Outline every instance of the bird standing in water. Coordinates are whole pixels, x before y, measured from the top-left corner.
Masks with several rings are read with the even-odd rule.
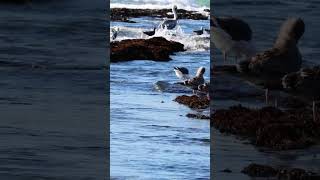
[[[161,23],[159,26],[160,27],[163,29],[167,29],[170,30],[175,28],[177,24],[178,15],[177,14],[177,7],[175,4],[172,9],[172,12],[174,16],[175,17],[166,19],[162,22]]]
[[[256,52],[255,47],[251,43],[252,35],[252,31],[250,27],[247,23],[240,19],[233,17],[215,17],[213,16],[211,20],[212,25],[211,30],[212,39],[215,45],[218,49],[222,51],[224,57],[224,61],[227,61],[227,55],[229,54],[235,56],[235,59],[240,58],[244,56],[247,58],[252,57]]]

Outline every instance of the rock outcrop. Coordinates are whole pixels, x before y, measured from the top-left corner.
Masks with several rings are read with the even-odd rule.
[[[178,42],[169,41],[162,37],[155,37],[150,39],[131,39],[111,42],[111,53],[110,57],[112,62],[118,62],[134,60],[143,60],[164,61],[168,61],[172,58],[168,57],[176,52],[184,51],[184,45]]]

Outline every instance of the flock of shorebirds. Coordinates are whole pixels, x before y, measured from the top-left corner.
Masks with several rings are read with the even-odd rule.
[[[235,59],[235,64],[239,72],[263,78],[276,78],[281,79],[283,87],[286,90],[291,88],[297,84],[297,78],[291,78],[290,73],[300,72],[298,71],[305,72],[301,70],[302,60],[302,56],[297,45],[305,30],[305,24],[301,18],[288,18],[281,27],[277,38],[273,46],[267,50],[258,52],[252,42],[253,32],[248,23],[241,19],[234,17],[219,17],[211,16],[210,25],[211,23],[210,30],[202,28],[199,30],[194,30],[195,35],[201,35],[206,32],[211,34],[211,39],[217,49],[221,51],[223,55],[224,62],[227,62],[228,56],[233,56]],[[175,75],[182,80],[184,85],[188,86],[197,91],[208,93],[209,89],[209,83],[206,83],[203,77],[205,71],[205,67],[200,67],[194,77],[190,77],[188,69],[181,67],[174,67]],[[171,30],[175,28],[178,23],[177,7],[175,4],[172,9],[173,17],[165,19],[156,27],[154,27],[152,31],[145,31],[142,33],[152,37],[159,28]],[[119,29],[112,29],[112,40],[116,39]],[[301,77],[305,78],[305,73]],[[266,87],[266,92],[269,90]]]

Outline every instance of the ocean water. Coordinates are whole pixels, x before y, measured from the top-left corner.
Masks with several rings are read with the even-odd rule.
[[[42,179],[57,179],[61,180],[82,179],[104,179],[107,175],[106,161],[107,157],[105,132],[107,124],[106,110],[108,97],[107,90],[108,73],[105,66],[108,60],[106,53],[107,41],[105,33],[105,2],[96,0],[88,2],[71,0],[65,1],[35,1],[25,4],[0,4],[0,83],[1,87],[0,94],[0,112],[1,116],[0,129],[0,179],[7,180]]]
[[[209,179],[210,175],[210,139],[209,122],[204,120],[188,119],[185,115],[194,111],[173,101],[176,96],[184,94],[192,95],[190,91],[182,93],[182,92],[167,91],[163,92],[155,90],[154,85],[157,81],[164,81],[170,83],[178,82],[173,70],[173,66],[184,66],[188,68],[191,74],[195,74],[198,67],[202,66],[206,67],[205,79],[209,82],[210,48],[210,35],[206,34],[199,36],[192,35],[192,31],[201,27],[209,28],[209,20],[196,21],[194,20],[179,20],[179,28],[175,31],[158,31],[155,36],[162,36],[170,40],[179,41],[185,45],[186,51],[171,56],[172,60],[168,62],[140,61],[135,61],[116,63],[112,63],[110,67],[110,90],[111,106],[110,139],[111,179]],[[162,20],[149,17],[133,18],[137,23],[132,24],[119,22],[111,22],[111,28],[119,27],[117,40],[139,38],[149,38],[143,35],[142,31],[146,30],[150,30]],[[172,7],[172,2],[160,1],[150,1],[150,5],[143,1],[117,1],[117,4],[111,3],[111,7],[120,6],[119,2],[123,3],[126,2],[126,6],[132,7],[137,6],[141,8],[150,7],[151,4],[159,4],[168,7]],[[174,1],[184,3],[189,6],[188,1]],[[201,113],[209,114],[208,110]],[[180,4],[178,8],[183,6]]]
[[[318,10],[320,6],[318,1],[271,0],[271,1],[236,0],[228,1],[216,0],[211,2],[211,8],[215,16],[234,16],[239,17],[249,23],[253,31],[253,42],[259,51],[261,51],[272,46],[277,36],[280,26],[287,17],[301,17],[304,21],[306,25],[306,30],[302,38],[299,43],[299,48],[303,57],[303,66],[310,66],[319,64],[320,38],[316,35],[320,30],[319,20],[320,14]],[[249,177],[240,173],[241,169],[251,163],[269,164],[275,166],[299,167],[316,172],[320,172],[319,147],[313,147],[309,149],[278,152],[273,152],[269,150],[258,149],[249,144],[245,141],[231,135],[222,134],[213,128],[211,129],[212,139],[214,143],[213,156],[214,165],[212,169],[214,172],[214,179],[221,179],[228,180],[237,179],[242,180],[250,179]],[[263,99],[241,98],[234,96],[227,96],[222,93],[218,93],[214,95],[214,104],[213,109],[217,109],[240,103],[250,107],[259,107],[263,106]],[[245,92],[249,93],[258,90],[244,81],[236,77],[232,78],[227,78],[225,82],[217,77],[213,77],[215,83],[214,86],[226,91],[232,89],[231,93]],[[223,59],[220,52],[213,47],[212,51],[215,55],[212,60],[212,64],[224,64]],[[221,170],[228,168],[234,172],[224,174]],[[263,91],[261,91],[261,97],[263,97]]]

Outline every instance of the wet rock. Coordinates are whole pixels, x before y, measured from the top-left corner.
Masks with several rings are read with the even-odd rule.
[[[270,166],[255,164],[250,164],[250,165],[244,168],[241,172],[248,175],[252,177],[275,177],[277,173],[277,170],[276,170]]]
[[[177,103],[183,104],[193,109],[205,109],[209,107],[210,101],[206,98],[208,97],[203,97],[195,95],[190,96],[184,95],[180,96],[179,96],[173,101],[179,102]]]
[[[269,77],[280,78],[286,74],[292,72],[298,71],[300,69],[302,61],[302,57],[298,48],[297,43],[304,33],[305,27],[303,20],[299,18],[288,18],[283,24],[280,30],[277,40],[272,48],[260,53],[248,60],[241,62],[239,66],[242,72],[252,73],[252,74],[256,75]]]
[[[168,18],[172,18],[174,16],[172,15],[167,15],[173,11],[170,9],[136,9],[118,8],[112,8],[111,11],[111,21],[119,21],[126,22],[130,21],[129,18],[136,18],[145,16],[152,17],[164,18],[164,17]],[[178,18],[181,19],[188,19],[201,20],[205,20],[209,18],[207,16],[197,12],[193,11],[189,11],[181,9],[178,9],[177,14],[178,12]]]
[[[189,113],[186,115],[188,118],[201,119],[210,119],[210,117],[206,115],[202,114],[195,114]]]
[[[232,170],[231,170],[227,168],[227,169],[222,170],[221,172],[228,173],[232,173]]]
[[[320,176],[312,172],[307,172],[306,170],[297,168],[274,168],[270,166],[265,165],[255,164],[253,163],[243,169],[241,172],[248,175],[252,177],[274,177],[275,179],[282,180],[315,180],[320,178]]]
[[[149,39],[131,39],[111,42],[111,62],[117,62],[135,60],[145,60],[164,61],[168,61],[172,59],[169,56],[175,53],[175,52],[184,51],[184,45],[178,42],[169,41],[162,37],[156,37]]]
[[[298,149],[307,147],[317,142],[320,138],[320,133],[319,112],[317,112],[317,121],[313,121],[312,112],[310,109],[302,108],[304,109],[292,109],[283,111],[274,107],[266,107],[259,109],[251,109],[240,106],[233,106],[226,110],[217,110],[211,117],[211,122],[213,126],[223,132],[231,133],[249,138],[253,144],[262,147],[267,147],[276,150]]]

